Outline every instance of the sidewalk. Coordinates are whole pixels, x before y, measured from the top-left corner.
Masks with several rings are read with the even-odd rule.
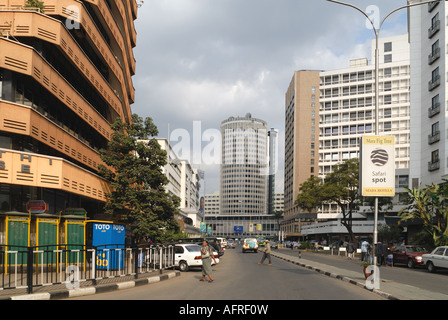
[[[367,290],[365,278],[360,266],[359,271],[353,271],[339,267],[341,259],[345,259],[343,257],[333,256],[335,258],[330,260],[325,264],[307,259],[303,253],[301,258],[299,258],[299,251],[295,251],[288,253],[281,253],[282,249],[270,251],[272,256],[285,260],[300,266],[323,274],[358,286]],[[389,280],[380,280],[380,289],[369,290],[387,299],[394,300],[448,300],[448,294],[444,294],[431,291],[401,283]]]
[[[89,285],[84,282],[80,282],[80,287],[76,289],[68,289],[65,284],[48,285],[34,288],[33,293],[31,294],[27,294],[25,289],[0,290],[0,300],[51,300],[68,298],[88,295],[122,289],[126,289],[142,285],[150,284],[170,279],[179,276],[181,272],[172,270],[166,270],[161,274],[158,272],[149,273],[144,275],[139,275],[140,278],[136,279],[132,276],[108,279],[97,285]]]

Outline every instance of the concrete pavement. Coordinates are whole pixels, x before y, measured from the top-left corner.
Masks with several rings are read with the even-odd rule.
[[[288,252],[285,250],[280,249],[271,251],[271,256],[293,263],[300,266],[352,284],[373,292],[387,299],[394,300],[448,300],[448,294],[434,292],[421,288],[407,284],[393,281],[380,279],[379,289],[368,289],[361,265],[358,271],[352,271],[341,267],[341,259],[345,259],[342,257],[334,256],[333,259],[327,259],[326,263],[317,262],[306,258],[307,255],[303,254],[299,257],[299,251]]]
[[[140,276],[140,278],[136,279],[132,276],[125,278],[113,278],[109,283],[105,283],[89,286],[83,286],[81,282],[80,288],[72,289],[68,289],[65,284],[49,285],[35,288],[33,294],[26,294],[26,289],[20,289],[2,290],[0,296],[0,300],[52,300],[83,296],[110,291],[130,288],[143,285],[155,283],[180,276],[180,271],[166,270],[161,274],[157,272]]]

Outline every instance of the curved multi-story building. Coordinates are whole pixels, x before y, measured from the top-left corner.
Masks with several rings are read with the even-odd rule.
[[[260,119],[252,118],[249,113],[244,117],[231,117],[221,123],[222,149],[222,159],[220,177],[220,215],[258,215],[267,213],[268,181],[269,168],[268,163],[268,126],[266,122]]]
[[[63,214],[67,208],[84,208],[92,218],[100,213],[106,200],[105,195],[109,184],[98,175],[98,166],[101,162],[99,150],[106,147],[111,137],[111,124],[118,116],[127,121],[131,120],[131,105],[134,101],[134,90],[132,78],[135,72],[135,61],[132,48],[136,46],[136,31],[133,23],[137,16],[137,4],[135,0],[43,0],[44,8],[26,8],[26,0],[0,0],[0,198],[1,212],[28,212],[30,203],[47,204],[46,214]]]

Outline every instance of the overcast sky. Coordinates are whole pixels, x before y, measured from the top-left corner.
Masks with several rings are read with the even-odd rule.
[[[269,127],[278,129],[280,134],[279,144],[280,164],[277,174],[277,191],[283,191],[284,115],[285,94],[295,70],[332,70],[348,67],[350,59],[370,57],[370,42],[374,37],[373,31],[367,28],[365,17],[354,9],[321,0],[145,0],[138,12],[138,18],[135,22],[137,33],[137,45],[134,52],[137,63],[137,71],[133,79],[136,92],[136,100],[132,107],[132,111],[142,117],[152,117],[159,130],[159,137],[167,138],[169,130],[183,129],[190,133],[191,145],[194,139],[202,139],[198,134],[193,138],[193,123],[200,124],[202,132],[211,129],[219,130],[221,122],[231,116],[243,116],[247,113],[268,122]],[[346,0],[372,15],[383,17],[392,10],[406,4],[406,0],[392,0],[372,1]],[[406,10],[402,10],[389,17],[381,32],[381,37],[407,33]],[[219,190],[219,166],[193,162],[193,166],[205,170],[206,194]]]

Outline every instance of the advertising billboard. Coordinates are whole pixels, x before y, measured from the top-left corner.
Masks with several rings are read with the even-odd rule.
[[[363,197],[391,197],[395,196],[395,140],[393,136],[363,136],[361,141],[360,180],[360,186],[361,192]]]

